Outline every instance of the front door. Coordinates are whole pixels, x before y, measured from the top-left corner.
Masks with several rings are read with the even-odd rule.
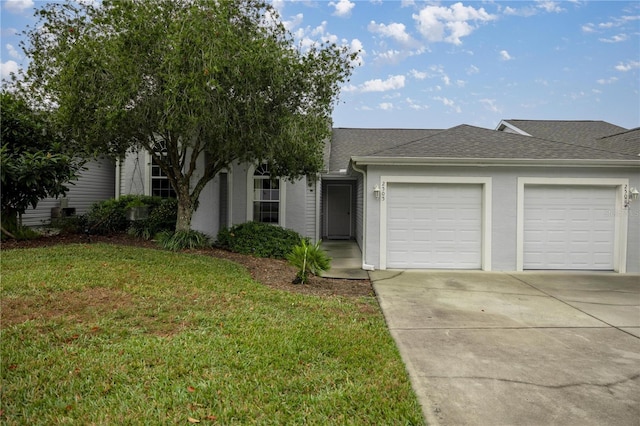
[[[352,203],[351,199],[352,193],[352,186],[348,184],[327,184],[327,190],[326,209],[327,215],[327,237],[330,239],[347,239],[351,238],[352,219],[351,217]]]

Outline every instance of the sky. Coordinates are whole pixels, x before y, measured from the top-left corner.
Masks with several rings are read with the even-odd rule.
[[[429,128],[442,129],[464,124],[494,129],[504,119],[559,120],[602,120],[627,128],[640,127],[640,1],[467,1],[463,2],[362,0],[304,1],[271,0],[286,26],[301,46],[324,41],[335,42],[359,53],[350,81],[343,85],[333,115],[334,127],[387,128]],[[34,24],[33,9],[46,3],[35,0],[0,0],[1,26],[0,72],[3,77],[29,63],[19,48],[20,33],[26,26]]]

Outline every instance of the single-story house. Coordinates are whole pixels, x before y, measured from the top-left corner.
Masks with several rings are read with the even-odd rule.
[[[495,130],[463,125],[447,129],[335,129],[325,148],[325,168],[319,180],[305,178],[295,182],[269,180],[269,170],[261,164],[234,164],[209,183],[201,195],[192,223],[193,228],[213,236],[223,227],[254,220],[268,222],[292,229],[312,239],[354,239],[362,249],[362,269],[401,269],[418,268],[473,269],[501,271],[542,270],[601,270],[640,273],[640,200],[633,199],[640,186],[640,129],[629,130],[601,121],[561,121],[503,120]],[[147,153],[135,151],[116,165],[116,193],[171,196],[172,190]]]

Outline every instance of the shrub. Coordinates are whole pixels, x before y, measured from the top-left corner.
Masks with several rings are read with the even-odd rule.
[[[289,263],[298,269],[294,283],[306,284],[309,274],[320,276],[325,271],[330,269],[331,258],[329,258],[325,251],[320,248],[321,241],[320,240],[315,244],[310,244],[307,240],[302,239],[299,245],[295,246],[292,250],[286,257]]]
[[[209,237],[203,233],[193,230],[188,231],[181,231],[177,232],[165,231],[159,233],[156,237],[159,244],[165,249],[176,251],[184,249],[193,249],[210,247],[211,243]]]
[[[123,201],[124,196],[119,199],[112,199],[95,203],[90,208],[86,215],[87,222],[86,224],[88,232],[92,234],[105,235],[123,232],[127,230],[129,223],[127,219],[125,206],[128,201]]]
[[[222,229],[217,236],[217,244],[230,250],[235,252],[269,258],[279,258],[284,259],[287,254],[299,243],[302,238],[297,232],[277,226],[264,223],[254,222],[249,222]]]
[[[150,211],[147,219],[140,220],[131,222],[129,233],[134,236],[146,239],[150,239],[160,232],[174,230],[177,217],[177,208],[178,204],[176,199],[160,199],[160,202],[149,205]]]
[[[92,234],[104,235],[125,232],[133,225],[134,229],[131,233],[136,236],[149,238],[156,233],[174,226],[177,213],[177,201],[164,198],[141,195],[126,195],[119,198],[98,202],[92,205],[86,215],[86,229]],[[149,206],[149,218],[141,221],[129,221],[127,217],[127,209],[139,206]]]
[[[61,234],[67,234],[84,233],[87,228],[87,219],[86,215],[75,215],[71,216],[54,218],[51,221],[51,227],[59,229]]]

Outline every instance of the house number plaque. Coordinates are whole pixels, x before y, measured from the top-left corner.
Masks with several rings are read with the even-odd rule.
[[[384,180],[381,185],[381,200],[384,201],[385,201],[386,193],[386,183]]]

